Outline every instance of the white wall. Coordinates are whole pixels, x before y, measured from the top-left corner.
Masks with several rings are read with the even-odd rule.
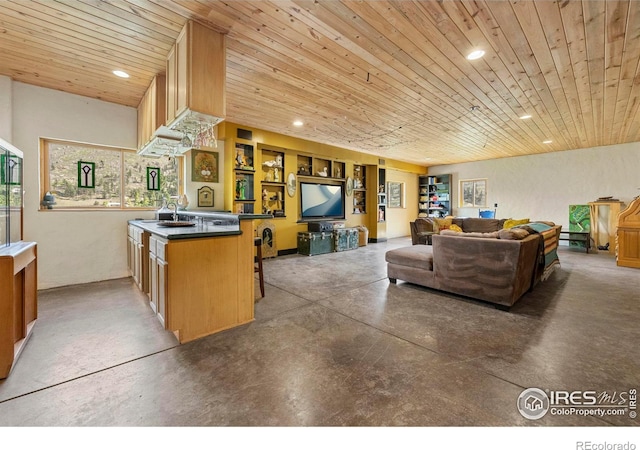
[[[137,119],[136,109],[16,82],[12,82],[13,105],[12,110],[12,143],[25,153],[24,167],[25,183],[24,239],[38,243],[38,285],[40,289],[128,276],[126,261],[126,232],[127,220],[137,217],[153,217],[153,212],[119,211],[72,212],[52,210],[39,212],[40,193],[39,188],[39,138],[44,137],[131,148],[136,147]]]
[[[498,202],[497,218],[529,218],[535,220],[549,220],[568,228],[569,204],[585,204],[604,196],[612,196],[627,204],[640,193],[640,142],[626,144],[483,161],[430,167],[427,172],[431,175],[452,173],[453,182],[454,215],[478,217],[478,208],[458,208],[459,181],[464,179],[487,178],[487,203],[491,207]]]
[[[12,80],[8,77],[4,76],[0,76],[0,138],[2,138],[8,142],[12,143],[12,133],[11,135],[12,127]]]

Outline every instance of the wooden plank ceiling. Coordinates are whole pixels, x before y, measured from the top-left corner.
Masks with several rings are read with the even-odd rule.
[[[185,21],[192,18],[227,34],[227,121],[427,166],[640,141],[640,0],[495,1],[345,1],[283,0],[266,1],[150,0],[0,0],[0,73],[18,81],[136,107],[155,73],[164,72],[165,58]],[[485,50],[485,57],[471,62],[464,57],[473,49]],[[122,81],[111,74],[114,69],[126,70],[132,77]],[[304,120],[304,127],[293,127],[293,119]]]

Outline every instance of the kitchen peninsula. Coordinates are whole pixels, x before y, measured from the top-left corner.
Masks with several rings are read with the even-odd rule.
[[[185,342],[254,321],[254,219],[272,218],[270,215],[239,215],[224,213],[191,212],[179,211],[180,219],[184,221],[176,224],[169,221],[145,220],[128,221],[128,268],[141,290],[149,295],[150,306],[166,329],[172,331],[181,344]]]

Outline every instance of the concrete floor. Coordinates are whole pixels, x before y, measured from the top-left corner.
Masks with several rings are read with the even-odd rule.
[[[385,277],[384,251],[411,243],[405,237],[347,252],[310,257],[293,255],[265,261],[266,297],[256,304],[255,322],[180,346],[171,334],[163,330],[130,278],[46,290],[39,293],[39,319],[32,336],[9,378],[0,382],[0,425],[5,426],[342,426],[566,426],[639,425],[628,417],[547,416],[535,422],[522,417],[515,407],[522,389],[623,391],[640,387],[640,288],[640,270],[617,267],[613,256],[560,249],[561,268],[506,313],[483,303],[401,282],[392,286]]]

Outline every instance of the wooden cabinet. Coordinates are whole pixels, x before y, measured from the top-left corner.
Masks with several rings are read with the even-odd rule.
[[[625,210],[620,213],[618,217],[617,230],[617,266],[640,268],[640,197],[636,197]]]
[[[36,243],[22,241],[0,249],[0,379],[8,377],[15,361],[19,356],[31,334],[37,318],[37,248]]]
[[[166,239],[152,232],[149,241],[148,264],[150,284],[149,305],[165,328],[173,332],[181,343],[189,341],[252,321],[254,310],[254,224],[251,220],[240,221],[241,234],[187,239]]]
[[[615,254],[616,229],[618,224],[618,219],[623,203],[620,201],[615,201],[603,201],[589,202],[591,218],[591,237],[593,238],[596,248],[603,247],[607,247],[608,252],[612,255]]]
[[[166,106],[166,115],[167,125],[172,122],[187,110],[220,118],[224,118],[226,114],[225,81],[226,73],[225,36],[202,25],[195,22],[189,21],[182,30],[167,57],[166,72],[167,93]]]
[[[166,252],[167,254],[167,241],[152,234],[149,239],[149,290],[150,306],[164,327],[166,327],[167,295],[167,280],[168,266]]]
[[[138,127],[137,134],[137,140],[138,148],[142,148],[153,136],[154,132],[162,125],[166,123],[166,79],[165,75],[157,75],[152,81],[149,87],[145,93],[137,109],[137,123]]]

